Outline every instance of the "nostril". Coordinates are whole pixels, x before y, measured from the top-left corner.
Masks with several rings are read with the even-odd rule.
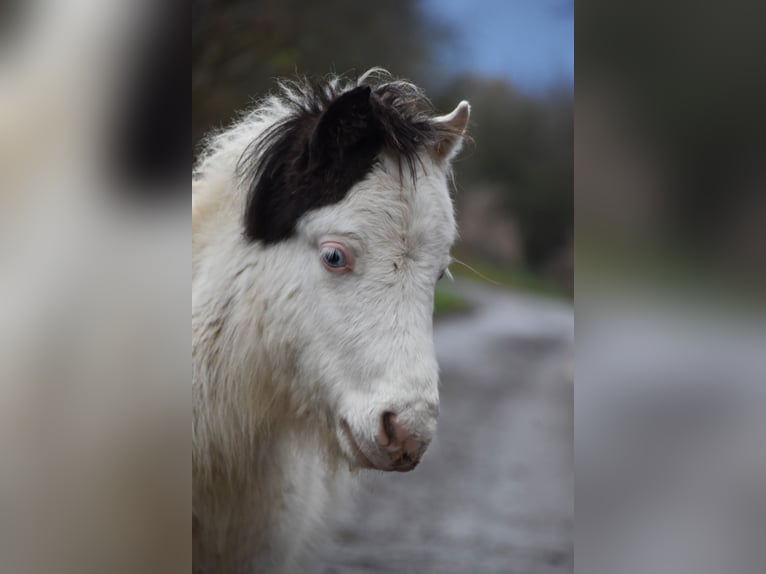
[[[383,440],[381,442],[383,446],[388,446],[391,444],[396,442],[397,438],[395,418],[396,418],[395,414],[391,412],[385,412],[382,417],[382,421],[383,431],[382,435]]]

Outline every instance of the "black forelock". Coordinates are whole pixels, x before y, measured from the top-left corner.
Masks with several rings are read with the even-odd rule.
[[[307,81],[283,83],[273,102],[286,110],[285,116],[269,127],[243,154],[238,165],[239,175],[248,187],[244,219],[245,236],[250,240],[274,243],[291,236],[299,220],[306,212],[342,201],[351,188],[370,173],[382,151],[388,151],[399,160],[401,177],[404,164],[413,177],[420,151],[436,147],[445,137],[455,137],[443,125],[433,121],[431,104],[419,89],[410,83],[395,81],[373,83],[366,80],[344,85],[336,78],[324,82],[312,83]]]

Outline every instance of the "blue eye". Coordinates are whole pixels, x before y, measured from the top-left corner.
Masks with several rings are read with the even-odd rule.
[[[333,247],[324,247],[321,252],[321,256],[326,266],[332,269],[341,269],[347,266],[346,255],[340,249]]]

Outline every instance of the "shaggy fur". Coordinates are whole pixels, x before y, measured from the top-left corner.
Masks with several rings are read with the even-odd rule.
[[[363,84],[345,91],[336,81],[321,85],[288,83],[276,98],[289,113],[266,130],[258,140],[254,141],[240,166],[240,172],[250,184],[245,220],[246,233],[251,239],[274,243],[291,235],[297,222],[307,211],[341,201],[351,188],[369,173],[382,150],[386,149],[400,161],[405,161],[413,176],[419,150],[434,149],[444,140],[462,136],[449,123],[433,123],[428,102],[416,87],[406,82],[389,82],[373,87]]]
[[[457,153],[468,118],[468,103],[462,103],[451,115],[435,118],[424,115],[428,103],[417,88],[374,72],[347,86],[337,77],[312,88],[288,83],[232,128],[211,138],[197,166],[192,187],[193,549],[195,573],[300,572],[305,557],[319,544],[336,497],[348,494],[349,469],[360,467],[360,451],[381,468],[386,454],[378,443],[382,413],[397,413],[398,422],[426,446],[434,433],[438,408],[438,372],[433,349],[431,320],[435,282],[447,265],[456,230],[448,185],[450,159]],[[353,271],[341,274],[329,272],[320,261],[321,244],[329,240],[342,243],[356,257]]]

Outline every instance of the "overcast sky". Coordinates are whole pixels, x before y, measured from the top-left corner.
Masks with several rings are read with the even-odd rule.
[[[460,71],[470,71],[481,74],[506,77],[526,91],[539,92],[555,84],[572,86],[574,75],[574,24],[571,0],[423,0],[428,13],[448,23],[456,34],[456,49],[442,54],[442,64]]]

